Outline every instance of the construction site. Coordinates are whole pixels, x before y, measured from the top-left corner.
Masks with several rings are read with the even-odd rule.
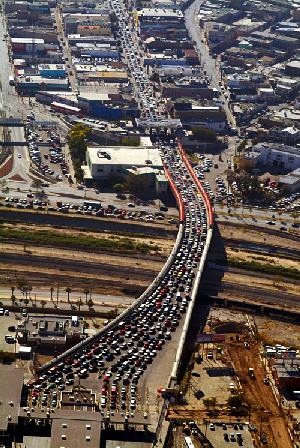
[[[295,446],[299,443],[299,401],[293,391],[300,379],[297,361],[299,342],[296,337],[298,326],[292,323],[282,322],[270,317],[250,315],[243,312],[216,308],[211,308],[203,332],[199,331],[192,356],[180,385],[180,392],[174,404],[170,408],[167,418],[171,423],[169,446],[189,446],[190,441],[196,447],[225,447],[236,441],[240,447],[268,447],[285,448]],[[279,340],[273,340],[277,333]],[[294,376],[291,383],[289,375]],[[270,344],[276,344],[272,350]]]

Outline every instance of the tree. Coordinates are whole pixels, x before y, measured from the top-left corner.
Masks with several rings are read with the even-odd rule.
[[[15,296],[14,295],[15,287],[13,286],[11,286],[11,298],[12,300]]]
[[[38,191],[41,189],[42,185],[42,181],[40,179],[36,178],[34,178],[32,182],[32,187]]]
[[[44,309],[45,306],[47,302],[45,300],[41,300],[40,303],[43,309]]]
[[[86,305],[88,301],[88,297],[87,299],[89,293],[91,292],[89,290],[85,288],[84,291],[85,296],[86,300]]]
[[[94,304],[92,299],[89,299],[87,302],[88,307],[91,308],[92,308]]]
[[[53,300],[53,295],[54,289],[52,286],[50,289],[50,298],[52,302]]]
[[[207,128],[203,128],[199,127],[201,128],[192,128],[193,136],[198,140],[202,142],[215,142],[217,139],[215,131],[212,130]]]
[[[70,298],[71,288],[69,287],[66,288],[67,296],[67,301],[70,302]]]
[[[229,397],[227,403],[229,408],[234,408],[237,410],[241,409],[243,405],[244,401],[243,398],[244,397],[240,394],[236,395],[233,395]]]
[[[125,187],[123,184],[119,183],[118,183],[114,185],[113,186],[113,190],[117,193],[122,193],[124,191]]]
[[[213,398],[207,398],[203,400],[203,403],[205,407],[209,410],[211,407],[214,408],[215,408],[217,402],[216,397],[211,397]]]
[[[82,302],[81,298],[79,298],[76,303],[77,303],[78,309],[79,313],[80,311],[80,309],[83,304],[83,300]]]

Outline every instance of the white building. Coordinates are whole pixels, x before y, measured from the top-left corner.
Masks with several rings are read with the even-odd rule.
[[[158,149],[153,147],[146,147],[116,146],[114,147],[88,147],[86,157],[87,161],[87,165],[82,167],[86,180],[91,179],[105,180],[114,175],[120,177],[126,176],[128,174],[127,170],[131,169],[147,167],[154,169],[163,170],[163,164]]]
[[[290,172],[300,167],[300,148],[289,146],[284,144],[272,143],[259,143],[253,147],[253,152],[259,153],[258,158],[258,162],[264,165],[271,167],[276,168],[282,171]]]

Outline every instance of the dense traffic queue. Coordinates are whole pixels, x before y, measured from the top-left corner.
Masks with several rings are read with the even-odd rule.
[[[28,399],[28,406],[38,406],[51,413],[60,405],[59,394],[64,390],[69,390],[89,380],[96,381],[99,387],[99,404],[102,414],[108,417],[116,412],[131,416],[140,409],[138,397],[138,385],[148,367],[161,352],[167,349],[168,344],[179,327],[190,303],[197,273],[206,242],[208,222],[206,206],[183,156],[176,143],[165,143],[159,140],[158,144],[161,156],[176,191],[177,201],[182,209],[179,233],[180,239],[171,257],[167,262],[167,269],[159,276],[160,281],[129,309],[122,320],[118,318],[95,336],[88,339],[59,357],[49,365],[41,369],[39,374],[29,385],[30,391]],[[144,112],[154,119],[159,112],[152,112],[151,104],[154,100],[151,92],[149,100],[146,91],[152,91],[150,82],[140,66],[136,69],[135,64],[139,62],[138,36],[132,37],[134,33],[127,13],[119,1],[113,0],[112,7],[120,21],[120,32],[123,36],[123,50],[130,49],[129,68],[134,79],[136,90],[145,107]]]

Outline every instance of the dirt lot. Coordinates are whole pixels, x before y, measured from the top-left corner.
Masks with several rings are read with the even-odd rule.
[[[275,266],[281,266],[285,268],[293,268],[298,270],[299,266],[299,260],[295,260],[284,257],[277,257],[273,255],[266,255],[268,254],[258,255],[256,252],[226,247],[227,256],[242,261],[254,261],[271,264]]]
[[[243,344],[239,343],[232,343],[228,344],[227,349],[236,371],[240,379],[242,386],[245,400],[251,411],[251,423],[256,425],[259,431],[266,433],[268,440],[268,447],[288,448],[292,446],[286,426],[286,421],[282,411],[279,408],[269,385],[264,385],[263,380],[266,375],[264,368],[259,356],[259,344],[252,342],[249,349],[245,348]],[[255,379],[250,379],[248,372],[249,367],[254,368],[255,374]]]
[[[261,346],[255,332],[257,328],[259,332],[268,329],[270,335],[279,329],[278,342],[288,345],[293,340],[291,335],[299,334],[299,327],[265,317],[260,318],[237,311],[212,308],[208,317],[204,332],[213,332],[226,334],[226,342],[222,345],[224,352],[218,355],[211,344],[200,344],[200,350],[203,359],[199,365],[196,361],[189,370],[193,369],[194,374],[186,374],[182,385],[187,391],[186,397],[187,403],[183,405],[177,405],[170,409],[169,418],[190,418],[202,423],[206,418],[224,422],[234,421],[238,418],[244,422],[248,421],[257,427],[257,432],[252,434],[257,446],[263,446],[281,448],[290,448],[292,445],[287,428],[287,417],[278,405],[270,385],[265,385],[263,381],[267,374],[260,355]],[[241,391],[248,412],[243,416],[229,416],[227,409],[226,401],[229,395],[228,388],[229,382],[235,383],[236,391]],[[213,417],[206,409],[202,399],[216,397],[217,402],[216,407],[218,413]],[[218,373],[211,378],[207,378],[207,372],[215,370],[221,372],[226,366],[234,368],[235,376],[225,374],[218,379]],[[268,441],[266,445],[261,445],[259,438],[260,433],[265,433]],[[255,379],[251,379],[248,372],[249,367],[253,367],[255,374]],[[201,391],[200,399],[196,399],[194,395],[195,391]],[[208,351],[213,353],[213,359],[207,359]],[[249,341],[250,347],[246,349],[244,341]],[[185,387],[188,380],[189,388]],[[240,340],[235,339],[237,334]],[[286,335],[283,334],[286,327]]]
[[[299,236],[299,232],[293,232],[293,235],[283,232],[278,233],[278,235],[274,235],[268,232],[264,232],[263,229],[257,230],[252,229],[245,225],[233,225],[229,223],[218,223],[218,228],[222,237],[226,239],[244,240],[249,242],[262,243],[266,243],[270,245],[293,249],[295,248],[295,236]]]

